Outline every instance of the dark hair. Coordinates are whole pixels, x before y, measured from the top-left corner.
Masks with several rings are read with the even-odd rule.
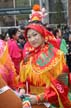
[[[1,38],[3,38],[3,34],[0,34],[0,39],[4,40]]]
[[[8,33],[10,38],[13,38],[13,34],[14,35],[17,33],[18,29],[19,28],[10,28],[9,30],[8,28]]]
[[[23,26],[22,24],[20,27],[21,30],[24,30],[25,28],[24,24]]]
[[[57,28],[61,28],[61,25],[59,24],[58,23]]]
[[[19,37],[19,39],[24,39],[25,40],[24,36],[21,34]]]
[[[57,33],[59,32],[57,28],[56,30],[53,31],[54,36],[56,37]]]
[[[0,34],[0,39],[5,40],[6,37],[8,33],[7,32],[3,32],[5,33]]]
[[[46,27],[46,28],[48,31],[53,32],[53,28],[50,27]]]

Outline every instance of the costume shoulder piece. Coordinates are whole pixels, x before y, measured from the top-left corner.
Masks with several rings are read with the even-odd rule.
[[[44,46],[46,47],[44,48],[39,52],[30,57],[29,61],[25,64],[27,65],[21,65],[21,73],[20,71],[21,75],[21,80],[24,81],[25,81],[25,80],[28,76],[32,82],[33,81],[34,84],[39,84],[41,85],[46,82],[46,83],[51,79],[49,78],[48,77],[49,73],[56,78],[58,75],[62,73],[63,66],[65,62],[64,56],[62,52],[59,50],[55,48],[51,45],[50,44],[48,48],[48,46]]]
[[[42,70],[43,70],[47,67],[49,67],[52,63],[53,59],[54,61],[56,57],[57,59],[57,53],[56,53],[58,50],[54,48],[50,43],[49,46],[47,46],[44,48],[37,54],[32,57],[31,64],[35,66],[37,69],[37,67]]]

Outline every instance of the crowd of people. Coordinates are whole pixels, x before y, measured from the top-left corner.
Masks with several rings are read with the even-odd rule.
[[[29,22],[28,23],[28,24],[20,29],[16,28],[10,28],[3,36],[3,33],[0,37],[0,75],[7,84],[22,101],[22,107],[25,108],[35,108],[71,108],[71,102],[69,98],[68,94],[71,90],[71,45],[71,33],[66,24],[63,30],[60,26],[60,25],[53,29],[49,27],[44,24],[39,20],[33,20]],[[26,101],[27,99],[31,106],[28,107],[25,103],[25,99]],[[65,81],[66,77],[67,77],[66,83]],[[68,84],[67,82],[68,80]]]

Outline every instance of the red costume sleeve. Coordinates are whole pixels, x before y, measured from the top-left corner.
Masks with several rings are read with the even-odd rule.
[[[52,87],[48,87],[50,88],[46,88],[44,96],[45,100],[46,100],[52,104],[55,104],[57,107],[59,104],[57,94],[55,92]]]

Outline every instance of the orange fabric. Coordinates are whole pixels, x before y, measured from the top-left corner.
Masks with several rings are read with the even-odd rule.
[[[23,62],[21,63],[21,67],[20,72],[22,82],[23,81],[27,78],[27,74],[30,78],[31,82],[32,82],[36,85],[38,86],[43,85],[44,85],[46,81],[46,83],[50,82],[50,78],[48,78],[49,73],[51,73],[55,78],[60,74],[61,74],[63,69],[63,65],[65,65],[65,61],[63,53],[61,52],[57,49],[50,45],[49,44],[49,48],[48,45],[44,45],[46,46],[40,50],[40,48],[35,50],[34,52],[32,49],[28,49],[27,47],[26,51],[27,52],[23,51],[25,53],[24,55],[24,59],[27,59],[23,61],[25,62]],[[28,50],[32,50],[30,54],[28,51]],[[59,59],[60,57],[60,61]],[[28,59],[28,61],[26,60]],[[35,81],[34,79],[35,77]]]
[[[12,61],[9,55],[8,48],[8,47],[7,43],[2,40],[0,40],[0,74],[2,77],[10,87],[14,89],[16,86],[16,82],[17,84],[16,79],[16,73],[13,62]]]

